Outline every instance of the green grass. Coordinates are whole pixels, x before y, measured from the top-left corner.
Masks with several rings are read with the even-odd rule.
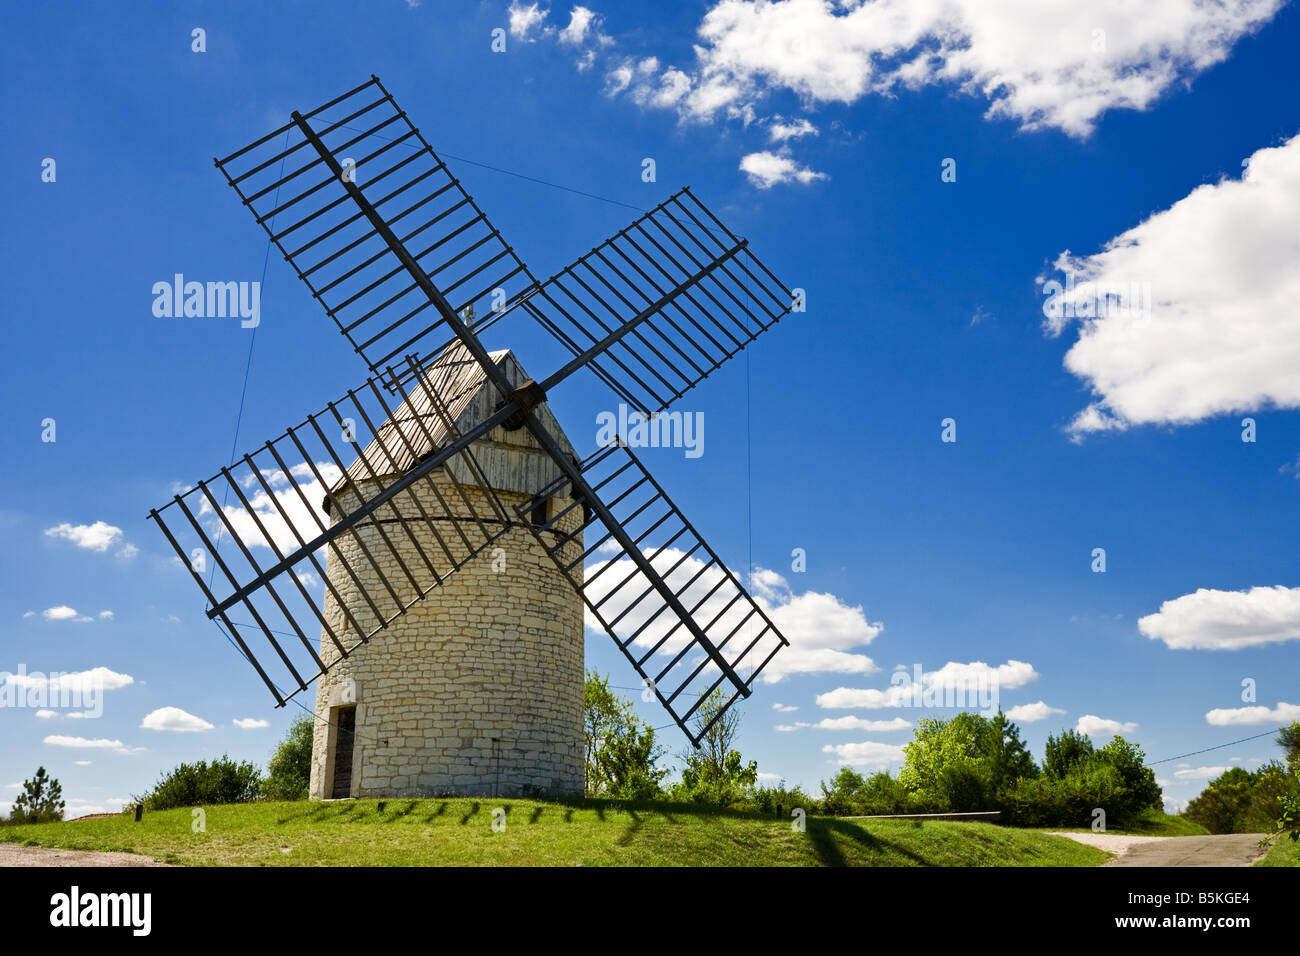
[[[1096,866],[1110,855],[1062,837],[974,822],[851,821],[809,817],[806,832],[794,832],[788,820],[678,804],[486,799],[389,800],[381,813],[375,800],[316,803],[260,803],[206,807],[206,832],[193,833],[190,809],[147,813],[138,825],[130,815],[81,821],[0,828],[0,840],[71,849],[127,851],[187,865],[357,865],[746,866]],[[504,832],[492,831],[493,809],[506,809]]]
[[[1300,867],[1300,842],[1294,841],[1285,835],[1274,842],[1266,856],[1255,864],[1256,866],[1271,867]]]
[[[1107,827],[1106,832],[1111,834],[1149,836],[1191,836],[1208,835],[1209,831],[1201,825],[1185,817],[1156,811],[1144,814],[1140,819],[1125,827]],[[1090,827],[1050,827],[1044,829],[1062,832],[1090,832]]]

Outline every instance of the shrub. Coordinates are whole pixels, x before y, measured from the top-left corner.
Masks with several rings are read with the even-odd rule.
[[[257,768],[249,762],[237,763],[225,755],[210,762],[183,763],[161,777],[153,789],[141,797],[133,797],[134,802],[143,803],[147,809],[154,811],[211,804],[224,804],[248,802],[258,798],[262,782]]]
[[[293,721],[284,739],[279,743],[268,764],[267,776],[261,788],[261,795],[264,799],[289,801],[306,799],[308,795],[314,732],[314,716],[303,714]]]
[[[1267,833],[1275,830],[1278,821],[1283,815],[1286,800],[1300,798],[1300,781],[1276,760],[1251,772],[1239,767],[1231,768],[1210,782],[1202,793],[1190,801],[1184,815],[1205,827],[1212,833]]]

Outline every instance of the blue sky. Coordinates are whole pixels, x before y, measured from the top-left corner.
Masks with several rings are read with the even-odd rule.
[[[1157,760],[1260,733],[1296,716],[1300,617],[1300,414],[1300,140],[1300,12],[1265,0],[1214,13],[1167,0],[1142,17],[1102,3],[966,4],[889,19],[895,0],[833,6],[814,1],[597,7],[389,2],[366,4],[75,4],[15,11],[0,42],[10,110],[3,144],[5,336],[0,671],[113,672],[98,719],[1,707],[0,786],[19,782],[43,764],[62,780],[73,811],[113,808],[180,760],[223,753],[263,762],[290,720],[203,614],[202,599],[145,516],[179,485],[210,474],[229,459],[252,333],[233,319],[155,319],[151,285],[178,272],[201,279],[262,280],[267,244],[211,161],[377,74],[536,274],[547,276],[686,183],[790,286],[807,290],[807,312],[791,316],[681,402],[706,420],[704,455],[650,448],[642,457],[722,557],[781,575],[769,597],[796,645],[785,674],[746,703],[741,745],[762,771],[812,788],[845,760],[860,769],[894,767],[910,731],[806,726],[837,718],[912,723],[939,710],[864,706],[897,669],[1001,668],[1003,709],[1044,703],[1048,716],[1019,723],[1037,755],[1047,735],[1091,717],[1118,723]],[[366,377],[279,254],[269,257],[237,448],[250,449]],[[1101,289],[1150,288],[1116,315],[1051,322],[1041,284],[1070,274]],[[1168,801],[1186,802],[1211,769],[1277,756],[1266,737],[1158,767]],[[575,446],[590,452],[609,393],[580,376],[549,397]],[[556,348],[520,323],[504,340],[535,376],[555,367]],[[606,636],[588,634],[587,664],[637,683]],[[166,707],[213,725],[191,733],[143,725]],[[191,51],[193,28],[206,30],[206,52]],[[941,441],[943,419],[956,420],[956,442]],[[1094,548],[1105,548],[1106,572],[1092,571]],[[642,181],[643,159],[655,159],[656,182]],[[506,51],[492,52],[492,30],[505,30]],[[806,550],[806,571],[791,569],[793,549]]]

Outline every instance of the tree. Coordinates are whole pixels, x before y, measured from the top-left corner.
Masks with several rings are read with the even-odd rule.
[[[1038,769],[1020,737],[1020,729],[999,710],[993,718],[962,711],[950,719],[932,718],[919,721],[913,740],[904,746],[905,762],[897,781],[915,795],[918,803],[957,812],[997,809],[1005,792],[1019,780],[1036,778]]]
[[[1286,755],[1286,762],[1292,774],[1300,775],[1300,721],[1294,721],[1287,726],[1280,729],[1278,737],[1274,739],[1278,745],[1282,747]]]
[[[742,716],[738,708],[727,708],[727,697],[719,687],[700,702],[692,722],[700,741],[698,748],[679,755],[684,762],[681,782],[674,787],[674,797],[688,801],[709,803],[719,806],[728,806],[752,791],[757,779],[757,761],[744,762],[742,756],[734,747]]]
[[[262,797],[273,800],[296,800],[307,799],[309,786],[315,722],[313,715],[303,714],[293,721],[285,737],[277,746],[268,764],[268,773],[262,789]]]
[[[648,799],[661,795],[660,781],[668,772],[655,766],[665,751],[657,743],[654,729],[637,717],[631,700],[615,694],[609,689],[608,680],[593,670],[588,672],[584,687],[585,790],[587,796],[606,796],[624,799]]]
[[[1048,735],[1043,770],[1047,777],[1059,780],[1067,777],[1073,768],[1087,761],[1095,751],[1089,738],[1071,729],[1066,729],[1058,736]]]
[[[1144,764],[1145,755],[1141,747],[1117,735],[1095,753],[1097,759],[1114,768],[1118,775],[1123,791],[1117,819],[1138,815],[1144,810],[1161,808],[1162,804],[1162,789],[1156,781],[1154,771]]]
[[[62,820],[65,806],[59,781],[48,776],[45,768],[40,766],[33,778],[23,782],[23,791],[14,799],[9,818],[10,823],[36,823],[57,821]]]
[[[1036,777],[1039,771],[1029,751],[1021,739],[1019,727],[1007,718],[1000,709],[995,717],[988,721],[984,733],[980,739],[980,747],[989,760],[991,781],[995,790],[999,792],[1019,779]]]
[[[822,804],[826,812],[833,814],[846,814],[855,810],[867,782],[863,776],[846,766],[841,768],[829,783],[823,780],[820,784],[822,795]]]

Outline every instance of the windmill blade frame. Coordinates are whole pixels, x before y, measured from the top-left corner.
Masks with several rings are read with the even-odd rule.
[[[213,159],[231,186],[373,374],[395,364],[400,374],[407,374],[404,357],[419,354],[422,366],[432,363],[456,338],[413,280],[365,209],[348,200],[361,190],[389,228],[401,231],[400,240],[458,315],[473,310],[476,330],[483,331],[504,315],[509,306],[536,288],[537,280],[374,75],[368,82],[304,114],[295,113],[290,122],[222,159]],[[494,290],[518,286],[513,296],[494,303]]]
[[[515,508],[522,517],[530,514],[552,497],[572,497],[572,503],[553,514],[548,522],[529,524],[538,540],[594,616],[694,746],[738,699],[749,696],[754,681],[788,641],[627,446],[611,443],[584,460],[579,466],[591,489],[588,498],[572,492],[570,483],[562,478]],[[729,696],[703,727],[693,728],[690,722],[709,695],[724,684]],[[577,506],[585,506],[583,524],[568,534],[544,537]],[[566,562],[561,555],[568,542],[604,524],[603,535],[583,538],[585,549],[576,560]],[[602,519],[589,498],[597,493],[607,502],[602,510],[617,517],[617,526]],[[636,533],[630,548],[619,540],[619,531]],[[586,562],[594,558],[599,567],[588,577]],[[677,598],[675,602],[662,599],[665,588]]]
[[[541,284],[537,290],[516,303],[575,356],[575,363],[590,367],[620,398],[646,415],[664,410],[791,311],[795,295],[686,186]]]
[[[456,430],[454,408],[463,395],[438,392],[449,383],[420,373],[410,361],[396,402],[375,377],[213,476],[192,486],[150,513],[208,600],[207,616],[220,622],[281,704],[329,669],[305,627],[344,659],[507,532],[512,519],[482,474],[466,439]],[[241,631],[257,632],[273,652],[264,663]],[[322,549],[330,562],[357,600],[348,600],[323,566]],[[319,602],[308,590],[307,581],[319,582],[326,592]],[[202,578],[208,560],[213,562],[211,585]],[[228,540],[237,547],[223,556],[219,545]],[[269,564],[258,560],[259,547],[273,556]],[[437,472],[420,464],[436,458]],[[253,623],[233,619],[243,611]],[[378,587],[366,588],[367,579],[377,579]],[[328,607],[339,609],[332,624]],[[399,378],[389,369],[387,381]]]

